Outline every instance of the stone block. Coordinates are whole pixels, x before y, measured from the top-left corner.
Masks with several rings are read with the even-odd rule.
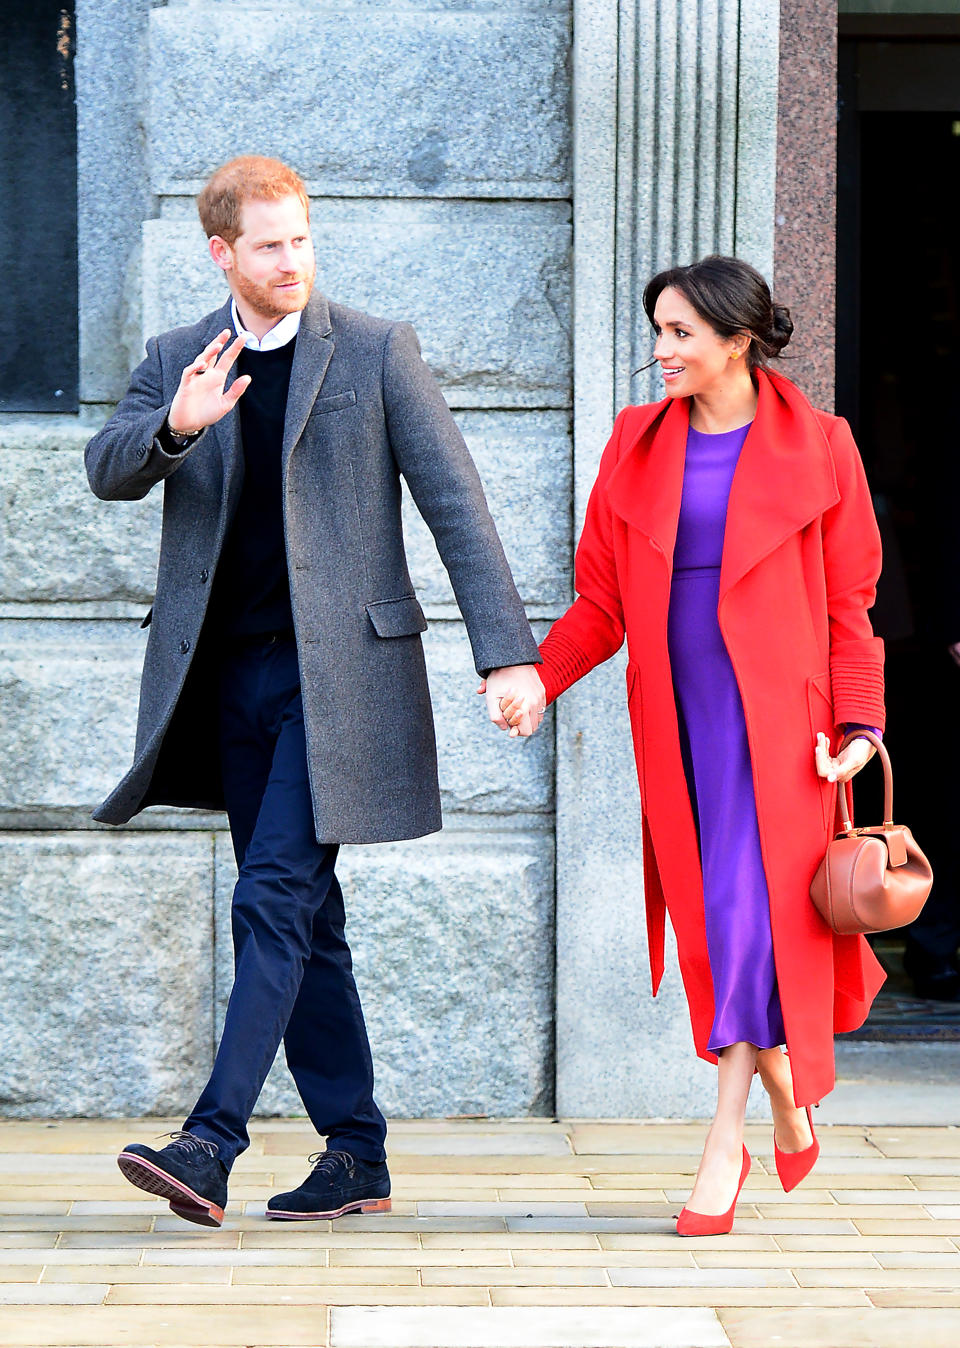
[[[167,834],[159,847],[155,837],[79,831],[58,833],[0,833],[0,965],[4,994],[0,1002],[0,1031],[4,1048],[0,1068],[0,1112],[5,1116],[175,1114],[187,1107],[209,1070],[213,1027],[211,975],[212,854],[209,834]]]
[[[236,154],[258,152],[293,163],[316,195],[558,197],[569,195],[569,18],[564,9],[503,6],[448,12],[429,5],[410,11],[393,7],[331,7],[292,3],[281,6],[154,7],[149,28],[149,123],[152,188],[157,195],[196,193],[215,166]],[[211,97],[211,71],[229,71],[233,96]],[[283,107],[293,115],[264,115],[266,109]]]
[[[462,623],[432,623],[424,642],[437,737],[441,795],[444,811],[487,815],[525,813],[545,814],[553,809],[553,714],[550,710],[538,735],[525,739],[512,739],[489,722],[484,700],[474,692],[479,682],[473,663],[466,633]]]
[[[133,751],[140,665],[147,635],[133,622],[30,620],[0,620],[0,761],[5,765],[0,781],[0,811],[76,808],[92,809],[129,767]]]
[[[317,285],[336,301],[366,311],[415,323],[426,356],[453,407],[567,407],[571,372],[569,336],[570,207],[562,202],[441,202],[337,200],[314,204],[313,233],[317,256]],[[144,223],[143,294],[144,337],[194,320],[222,304],[227,294],[220,273],[207,254],[204,236],[194,215],[184,212]],[[131,351],[131,366],[141,357]]]
[[[81,449],[97,427],[85,424],[51,445],[51,435],[25,434],[22,443],[0,443],[0,601],[62,602],[123,601],[149,606],[153,594],[159,545],[162,489],[157,488],[142,502],[99,502],[88,489]],[[457,419],[479,468],[517,584],[525,601],[532,604],[556,604],[564,601],[570,586],[570,531],[567,504],[570,488],[570,444],[566,412],[462,412]],[[453,603],[453,594],[430,535],[417,510],[408,499],[404,516],[413,578],[424,604]]]
[[[153,596],[160,537],[160,490],[143,502],[103,502],[94,497],[86,481],[82,448],[94,429],[86,426],[74,433],[75,444],[51,449],[33,445],[28,437],[22,448],[0,447],[0,601],[37,602],[134,600],[149,605]]]
[[[0,619],[0,761],[6,766],[0,781],[0,811],[33,812],[92,809],[118,781],[132,761],[140,669],[147,636],[134,621],[26,620]],[[425,642],[437,728],[443,801],[447,810],[482,814],[520,812],[545,814],[552,809],[553,740],[550,725],[530,740],[511,740],[487,721],[464,629],[460,623],[433,622]]]
[[[556,412],[501,413],[463,412],[456,418],[478,467],[493,517],[524,603],[564,606],[570,593],[572,565],[569,508],[571,485],[571,449],[567,414]],[[454,603],[453,591],[426,526],[408,495],[405,500],[404,525],[412,577],[422,600],[427,603]]]
[[[338,870],[347,909],[347,927],[375,1060],[378,1103],[393,1117],[480,1113],[503,1115],[543,1114],[552,1112],[553,1036],[553,887],[551,834],[446,832],[413,842],[342,849]],[[217,1014],[221,1018],[233,976],[228,904],[236,875],[229,838],[217,839]],[[258,1108],[263,1113],[302,1113],[302,1106],[284,1065],[274,1066]]]
[[[152,212],[144,142],[141,80],[150,0],[76,0],[77,45],[75,67],[77,99],[77,203],[80,328],[81,399],[86,402],[106,402],[120,398],[126,385],[125,343],[120,337],[132,319],[138,325],[138,298],[136,287],[141,221]]]

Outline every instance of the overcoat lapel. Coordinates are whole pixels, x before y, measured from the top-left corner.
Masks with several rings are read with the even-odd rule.
[[[315,291],[304,310],[297,338],[287,399],[283,439],[283,463],[285,472],[293,449],[301,436],[326,374],[335,346],[330,336],[331,328],[328,301]]]
[[[207,436],[213,440],[218,452],[191,456],[190,462],[193,467],[209,465],[210,470],[218,473],[220,481],[217,485],[221,503],[218,532],[221,539],[225,533],[226,524],[232,517],[243,484],[243,461],[241,449],[238,408],[234,406],[228,413],[208,429]],[[233,331],[231,304],[229,300],[215,316],[204,338],[204,346],[226,329]],[[237,375],[236,361],[225,381],[225,391],[229,389]]]

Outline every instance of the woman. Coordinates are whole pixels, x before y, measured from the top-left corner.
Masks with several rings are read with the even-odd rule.
[[[837,937],[820,918],[807,894],[831,829],[837,783],[854,775],[874,751],[860,738],[834,756],[846,726],[883,727],[883,649],[867,619],[880,566],[880,542],[862,465],[846,421],[813,409],[798,388],[767,365],[788,342],[793,324],[754,268],[734,258],[710,257],[654,276],[643,295],[667,396],[660,403],[623,409],[602,459],[576,557],[576,600],[542,642],[541,696],[514,694],[501,705],[512,734],[532,734],[544,706],[627,641],[629,710],[641,788],[646,903],[654,992],[662,976],[664,912],[671,914],[698,1055],[718,1063],[718,1102],[691,1197],[677,1224],[681,1235],[728,1232],[750,1161],[742,1140],[745,1106],[755,1068],[771,1097],[778,1174],[788,1190],[810,1171],[819,1153],[808,1109],[834,1085],[833,1034],[860,1026],[884,977],[863,937]]]

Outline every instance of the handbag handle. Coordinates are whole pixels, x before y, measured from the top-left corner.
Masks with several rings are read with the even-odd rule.
[[[838,752],[840,752],[856,738],[865,738],[874,746],[880,757],[884,774],[884,814],[883,829],[893,827],[893,789],[892,768],[888,752],[882,741],[870,731],[858,730],[847,732],[842,741]],[[837,812],[841,825],[841,831],[850,834],[854,832],[854,822],[852,779],[842,784],[842,789],[838,791]]]

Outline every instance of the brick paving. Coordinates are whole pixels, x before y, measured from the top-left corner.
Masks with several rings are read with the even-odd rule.
[[[785,1196],[774,1174],[770,1125],[749,1124],[747,1142],[755,1161],[731,1236],[684,1241],[674,1234],[673,1220],[688,1193],[704,1132],[700,1124],[460,1120],[395,1123],[390,1133],[393,1213],[324,1223],[271,1223],[262,1218],[265,1197],[299,1182],[316,1139],[302,1121],[256,1120],[252,1146],[235,1167],[225,1225],[219,1231],[188,1225],[122,1180],[114,1154],[128,1140],[150,1140],[179,1121],[84,1121],[0,1123],[0,1343],[15,1348],[207,1348],[656,1348],[945,1348],[960,1345],[960,1127],[818,1127],[824,1154],[806,1185]]]

